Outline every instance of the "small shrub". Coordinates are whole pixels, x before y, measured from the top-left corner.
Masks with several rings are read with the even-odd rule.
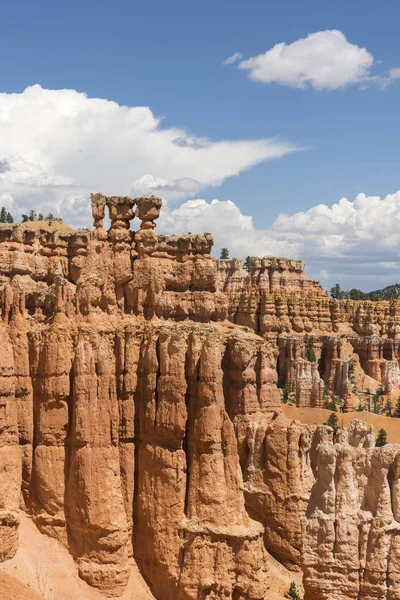
[[[279,388],[283,389],[286,383],[285,372],[284,368],[282,368],[279,370],[278,377],[278,388]]]
[[[283,403],[287,403],[289,399],[289,393],[288,386],[286,385],[284,385],[282,389],[282,399]]]
[[[302,600],[302,599],[298,591],[296,584],[293,582],[291,582],[289,590],[285,593],[285,598],[291,600]]]
[[[400,418],[400,395],[396,403],[396,409],[395,407],[394,417],[399,418]]]

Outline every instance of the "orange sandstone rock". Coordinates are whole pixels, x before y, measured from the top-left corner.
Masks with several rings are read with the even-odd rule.
[[[329,300],[317,282],[304,276],[304,262],[275,257],[251,258],[248,272],[238,259],[216,261],[211,255],[211,235],[159,236],[154,229],[162,201],[152,196],[137,198],[91,195],[95,231],[48,225],[0,225],[0,561],[14,556],[18,546],[18,510],[29,512],[40,531],[64,543],[77,563],[80,576],[107,596],[122,594],[134,559],[158,600],[263,600],[270,595],[268,552],[292,569],[304,568],[306,599],[395,597],[399,579],[397,565],[397,448],[373,449],[372,434],[356,423],[332,444],[332,431],[325,426],[311,427],[282,417],[278,375],[300,406],[322,406],[326,390],[349,399],[354,391],[350,361],[391,392],[398,386],[400,314],[396,304]],[[139,231],[129,229],[135,215],[141,222]],[[106,209],[111,221],[110,232],[103,229]],[[306,359],[311,342],[316,360]]]

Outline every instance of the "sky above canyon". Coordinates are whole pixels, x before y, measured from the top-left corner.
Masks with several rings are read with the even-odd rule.
[[[345,288],[375,289],[400,280],[400,180],[399,157],[400,55],[398,49],[399,3],[354,0],[350,2],[291,1],[164,0],[29,2],[4,0],[0,22],[0,206],[6,206],[17,219],[30,208],[60,216],[73,227],[91,227],[90,191],[137,196],[149,192],[161,196],[165,203],[158,226],[159,233],[212,232],[217,256],[221,247],[228,246],[231,256],[280,255],[306,259],[308,274],[321,280],[326,289],[338,281]]]

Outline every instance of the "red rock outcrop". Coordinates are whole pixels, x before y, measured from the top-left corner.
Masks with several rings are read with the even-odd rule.
[[[278,360],[278,369],[279,377],[287,386],[288,392],[294,396],[297,407],[322,407],[323,403],[325,386],[319,372],[319,366],[316,360],[312,362],[306,359],[306,346],[307,340],[302,336],[297,336],[279,335],[278,340],[279,353]]]
[[[317,447],[316,481],[312,490],[306,517],[302,520],[303,536],[303,557],[304,581],[307,600],[369,600],[373,598],[398,598],[400,580],[398,556],[398,524],[400,516],[398,512],[399,468],[400,446],[387,446],[374,449],[375,435],[360,421],[354,421],[348,432],[344,431],[335,444],[326,440]]]
[[[152,196],[138,199],[92,196],[95,231],[59,232],[15,226],[1,228],[2,336],[0,383],[1,404],[0,469],[0,556],[4,561],[15,553],[18,543],[18,507],[29,511],[41,531],[62,541],[74,556],[82,578],[108,595],[121,595],[129,577],[130,559],[133,555],[158,599],[224,598],[262,600],[270,588],[263,525],[249,516],[245,503],[234,422],[235,414],[280,411],[280,396],[276,386],[275,349],[264,339],[226,323],[227,297],[217,290],[217,263],[210,255],[211,235],[159,236],[152,230],[162,202]],[[129,228],[135,206],[142,228],[134,233]],[[105,207],[109,209],[111,228],[107,233],[103,227]]]
[[[40,531],[65,543],[77,563],[81,577],[107,595],[120,595],[126,586],[134,559],[158,600],[262,600],[270,594],[268,552],[292,569],[304,568],[306,598],[370,598],[375,580],[379,593],[396,594],[397,449],[371,449],[371,436],[355,425],[348,434],[341,432],[335,445],[328,427],[310,427],[281,416],[281,395],[277,385],[280,373],[299,406],[321,406],[326,388],[344,398],[351,394],[349,340],[366,372],[389,387],[398,385],[400,315],[396,303],[363,303],[330,301],[317,282],[304,276],[304,262],[272,257],[251,258],[248,272],[237,258],[218,262],[211,255],[211,235],[158,236],[154,229],[162,201],[152,196],[135,199],[92,195],[94,230],[70,230],[56,222],[47,228],[0,224],[1,347],[0,352],[0,561],[12,557],[18,546],[19,509],[31,515]],[[364,338],[378,330],[386,337],[378,343]],[[393,496],[392,509],[387,504],[385,476]],[[111,221],[110,231],[103,229],[106,207]],[[138,217],[141,229],[132,232],[129,222]],[[310,343],[312,333],[314,358],[307,360]],[[359,556],[353,552],[357,527]]]
[[[389,339],[383,339],[375,336],[361,337],[358,336],[350,339],[350,340],[360,358],[360,362],[365,373],[377,381],[382,383],[386,394],[390,394],[394,388],[399,387],[400,383],[400,344],[397,340]]]

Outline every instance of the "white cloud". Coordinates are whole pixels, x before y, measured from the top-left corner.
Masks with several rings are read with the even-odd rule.
[[[73,90],[45,90],[36,85],[21,94],[0,94],[0,206],[4,205],[17,217],[33,208],[44,213],[53,212],[75,227],[91,226],[89,191],[119,194],[138,194],[152,192],[170,200],[196,197],[203,187],[217,185],[226,179],[264,160],[280,157],[296,149],[292,145],[278,140],[232,141],[217,142],[187,135],[185,131],[174,128],[164,128],[148,108],[120,106],[107,100],[91,99]],[[217,253],[222,246],[230,247],[231,255],[239,256],[272,254],[303,258],[307,261],[310,273],[323,279],[327,284],[339,280],[366,282],[367,287],[376,286],[377,281],[388,282],[398,280],[400,235],[400,191],[383,199],[359,194],[353,202],[343,198],[331,206],[320,204],[307,211],[291,215],[281,214],[271,228],[263,230],[256,227],[251,216],[244,215],[234,202],[215,200],[209,203],[200,199],[186,201],[179,207],[164,206],[158,228],[159,232],[176,233],[212,231],[215,239]]]
[[[242,59],[243,57],[242,53],[238,52],[235,52],[235,53],[227,58],[223,63],[225,65],[229,65],[234,63]]]
[[[238,68],[248,71],[250,79],[264,83],[269,83],[273,82],[292,87],[303,88],[309,85],[318,90],[334,90],[348,85],[370,82],[376,80],[370,70],[374,63],[373,55],[365,49],[349,42],[343,33],[337,30],[327,30],[310,34],[305,38],[300,39],[290,44],[279,43],[266,52],[240,62]],[[382,83],[377,81],[378,85]]]
[[[394,67],[389,70],[389,74],[390,78],[395,79],[400,79],[400,67]]]
[[[353,202],[343,198],[331,206],[319,204],[304,212],[299,212],[292,215],[281,214],[269,229],[259,229],[255,227],[251,216],[243,215],[238,206],[230,201],[213,200],[210,204],[200,199],[186,202],[174,210],[163,210],[158,230],[166,233],[211,232],[214,237],[216,254],[224,246],[229,247],[231,256],[244,257],[248,255],[278,255],[306,259],[309,275],[320,278],[326,287],[338,280],[351,287],[355,285],[371,288],[400,280],[400,262],[399,258],[400,236],[400,191],[382,198],[359,193]]]
[[[198,193],[203,186],[202,183],[189,177],[182,178],[174,180],[169,180],[161,178],[155,178],[150,174],[145,174],[133,182],[132,189],[135,193],[135,195],[141,195],[151,193],[163,197],[167,196],[171,197],[171,195],[175,198],[192,196]]]
[[[0,192],[13,196],[15,216],[33,207],[38,211],[60,214],[74,226],[89,226],[91,222],[88,198],[90,190],[113,194],[137,194],[152,191],[170,200],[191,197],[207,186],[219,186],[226,178],[236,175],[263,161],[279,157],[296,150],[295,145],[276,139],[214,141],[188,135],[183,129],[162,127],[161,120],[155,117],[149,108],[121,106],[115,102],[89,97],[74,90],[48,90],[35,85],[18,94],[0,93]]]

